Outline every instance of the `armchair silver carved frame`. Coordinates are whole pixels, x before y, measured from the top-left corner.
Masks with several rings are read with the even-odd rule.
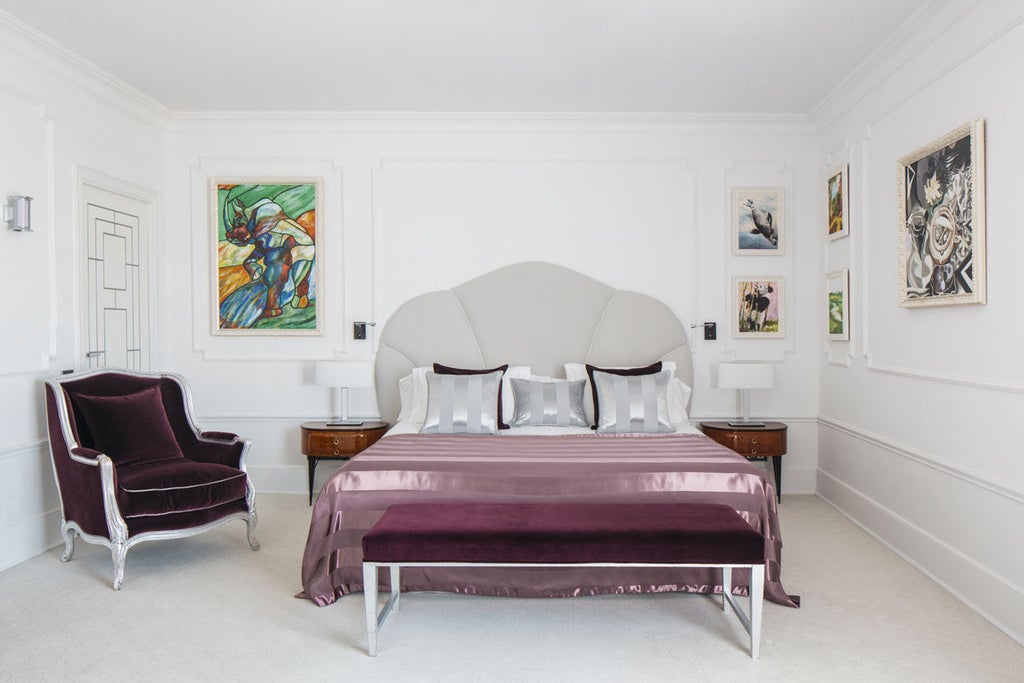
[[[67,520],[52,444],[50,448],[51,462],[61,504],[61,532],[65,547],[61,557],[62,562],[70,561],[74,552],[74,543],[76,534],[86,542],[105,546],[110,549],[114,565],[113,590],[120,590],[123,584],[127,550],[143,542],[191,537],[205,532],[235,519],[246,521],[248,542],[253,551],[261,549],[255,533],[257,518],[255,491],[246,469],[246,459],[252,441],[235,436],[231,441],[203,437],[203,430],[197,426],[191,392],[187,381],[183,376],[173,373],[120,372],[104,368],[75,374],[47,381],[54,394],[64,441],[68,448],[70,458],[78,463],[99,468],[105,517],[109,538],[87,533],[75,522]],[[167,378],[178,385],[183,399],[185,416],[189,426],[200,442],[228,444],[243,443],[238,468],[247,474],[245,499],[248,511],[232,513],[203,525],[183,529],[143,532],[129,538],[128,527],[117,502],[114,480],[114,464],[110,457],[101,453],[94,458],[84,456],[75,451],[84,450],[71,431],[67,407],[68,398],[61,384],[100,374],[121,374],[133,377]],[[51,435],[47,421],[48,439]]]

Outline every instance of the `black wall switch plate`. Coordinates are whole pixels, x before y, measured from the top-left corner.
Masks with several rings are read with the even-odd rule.
[[[356,340],[366,340],[366,323],[362,322],[357,322],[353,324],[353,338]]]
[[[717,324],[714,322],[705,322],[704,325],[704,340],[716,340],[717,336]]]

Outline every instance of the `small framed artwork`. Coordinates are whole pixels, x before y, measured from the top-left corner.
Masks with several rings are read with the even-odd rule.
[[[318,178],[235,178],[210,180],[210,192],[213,278],[213,333],[223,335],[321,335],[323,313],[319,301],[322,271],[318,239],[322,217],[322,181]]]
[[[899,223],[898,260],[900,305],[909,308],[943,305],[986,303],[986,291],[984,121],[980,119],[958,128],[898,160]]]
[[[844,165],[828,177],[827,184],[828,240],[836,240],[849,235],[849,176],[848,165]]]
[[[732,254],[737,255],[783,255],[785,246],[784,187],[734,187],[732,191],[733,216],[732,237]]]
[[[827,321],[827,340],[849,340],[849,272],[847,268],[831,272],[826,275]]]
[[[782,276],[736,276],[733,280],[733,337],[738,338],[783,338],[785,333],[784,290],[784,281]]]

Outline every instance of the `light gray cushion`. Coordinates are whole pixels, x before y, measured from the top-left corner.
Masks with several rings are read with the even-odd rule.
[[[420,432],[430,434],[495,434],[498,428],[497,413],[498,397],[503,370],[498,370],[487,374],[467,375],[444,375],[431,372],[426,373],[428,396],[425,420]]]
[[[663,433],[676,431],[669,420],[667,388],[672,375],[671,371],[663,371],[657,374],[636,376],[623,376],[594,370],[593,376],[597,392],[599,421],[597,425],[597,432],[630,433]]]
[[[542,381],[518,379],[510,379],[515,404],[515,414],[510,427],[527,426],[587,426],[583,405],[584,381]]]

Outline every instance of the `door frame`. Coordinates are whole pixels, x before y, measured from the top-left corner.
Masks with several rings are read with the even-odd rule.
[[[158,345],[160,316],[155,305],[157,277],[157,243],[159,233],[160,195],[158,191],[124,180],[95,169],[79,164],[73,164],[76,222],[74,259],[76,320],[74,333],[75,347],[74,367],[77,371],[87,367],[85,355],[87,344],[84,334],[88,324],[88,270],[85,266],[85,256],[87,245],[88,218],[86,192],[89,187],[125,197],[145,205],[144,217],[147,229],[141,231],[140,256],[145,285],[141,296],[148,325],[148,348],[143,350],[143,367],[151,370],[157,366],[161,355]]]

